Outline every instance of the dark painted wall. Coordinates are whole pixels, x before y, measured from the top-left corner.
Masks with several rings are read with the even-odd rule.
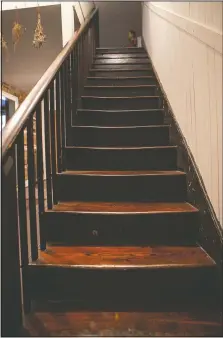
[[[117,1],[104,2],[96,1],[96,4],[99,8],[99,14],[100,36],[100,47],[117,47],[128,46],[128,31],[131,29],[136,31],[137,36],[141,36],[142,26],[142,17],[141,2]]]

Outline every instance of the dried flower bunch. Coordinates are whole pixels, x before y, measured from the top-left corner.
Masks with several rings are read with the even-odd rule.
[[[21,37],[25,31],[26,30],[24,26],[21,25],[18,21],[18,20],[14,22],[12,30],[12,37],[14,48],[14,52],[16,47],[16,46],[18,43]]]
[[[4,38],[2,34],[0,32],[1,40],[1,48],[7,50],[8,48],[7,43]]]
[[[1,42],[1,46],[2,50],[4,50],[6,58],[6,62],[8,62],[9,58],[9,56],[8,45],[3,36],[0,31]]]
[[[38,12],[37,21],[37,25],[35,30],[33,42],[33,46],[36,48],[40,48],[46,40],[46,35],[44,33],[43,27],[41,23],[41,16],[39,10]]]

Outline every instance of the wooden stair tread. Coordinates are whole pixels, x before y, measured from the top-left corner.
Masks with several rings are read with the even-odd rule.
[[[93,112],[91,113],[97,112],[114,113],[114,114],[116,113],[118,114],[123,112],[125,113],[132,112],[136,112],[137,114],[141,112],[143,113],[146,112],[148,113],[156,111],[162,112],[165,110],[161,108],[153,109],[135,109],[119,110],[115,110],[101,109],[103,110],[95,109],[84,109],[82,108],[77,110],[79,112]]]
[[[129,129],[146,128],[164,128],[164,129],[169,127],[169,125],[165,124],[167,125],[160,124],[162,125],[137,125],[131,126],[133,125],[119,126],[120,125],[115,126],[111,126],[89,125],[81,125],[75,124],[77,125],[72,126],[72,128],[87,128],[110,129]]]
[[[180,171],[176,170],[162,171],[151,171],[153,170],[147,171],[100,171],[76,171],[68,170],[58,174],[59,175],[87,175],[92,176],[90,175],[109,176],[143,176],[158,175],[162,176],[163,175],[167,176],[178,175],[185,175],[185,172]]]
[[[134,88],[149,88],[153,87],[154,88],[158,86],[154,85],[148,85],[150,84],[146,85],[146,84],[144,85],[121,85],[123,86],[115,85],[109,85],[111,86],[107,85],[102,86],[100,85],[85,85],[84,88],[92,88],[107,89],[107,88],[112,89],[121,89],[125,88],[129,89]]]
[[[180,268],[187,267],[198,267],[207,266],[211,267],[216,266],[214,262],[200,247],[192,246],[166,246],[144,247],[132,246],[126,247],[82,246],[52,246],[48,245],[46,253],[41,251],[39,260],[33,263],[39,265],[46,264],[72,266],[70,267],[97,268],[138,268],[142,269],[155,268],[163,268],[176,267]]]
[[[134,202],[136,203],[128,202],[119,202],[115,203],[109,202],[96,202],[74,201],[68,201],[66,202],[60,202],[54,206],[52,211],[58,211],[58,212],[62,211],[73,212],[77,213],[78,212],[101,213],[112,213],[110,214],[125,213],[131,214],[140,213],[150,214],[163,213],[177,213],[182,212],[186,213],[191,212],[198,212],[198,209],[186,202],[182,203],[146,203]]]
[[[104,53],[106,54],[100,53],[102,54],[96,54],[94,59],[96,60],[101,59],[116,59],[124,58],[122,59],[129,58],[145,58],[149,60],[147,53],[115,53]]]
[[[87,99],[107,99],[105,100],[110,99],[110,100],[125,99],[146,99],[155,98],[159,98],[161,97],[157,95],[145,96],[127,96],[123,97],[119,96],[116,97],[112,96],[113,97],[105,96],[95,96],[83,95],[82,98]]]
[[[132,150],[149,149],[175,149],[178,147],[174,145],[168,145],[166,146],[145,146],[131,147],[133,146],[125,147],[100,147],[82,146],[66,146],[66,149],[88,149],[113,150],[121,151],[122,150]]]
[[[68,333],[71,336],[114,336],[165,336],[168,331],[168,336],[220,336],[222,331],[222,321],[219,313],[214,313],[208,309],[204,310],[199,310],[188,312],[149,312],[142,311],[126,312],[120,312],[84,311],[76,310],[75,305],[56,302],[50,304],[44,303],[42,306],[44,310],[38,310],[34,313],[30,314],[26,319],[26,327],[32,336],[64,336]]]
[[[118,76],[102,77],[96,76],[94,77],[91,76],[87,77],[87,79],[91,79],[94,80],[92,79],[98,80],[96,79],[105,80],[116,80],[120,79],[118,80],[133,79],[148,79],[155,78],[155,76]]]
[[[118,69],[116,68],[101,68],[103,67],[99,68],[92,68],[91,67],[90,72],[110,72],[114,71],[118,72],[127,71],[150,71],[153,69],[148,67],[147,68],[145,67],[141,68],[137,68],[133,66],[130,67],[126,67],[125,69],[123,68]]]

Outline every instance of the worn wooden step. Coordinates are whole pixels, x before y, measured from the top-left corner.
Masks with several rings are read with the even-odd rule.
[[[118,85],[117,86],[111,85],[93,85],[86,85],[84,88],[84,95],[97,96],[107,96],[105,97],[112,96],[119,97],[128,96],[138,96],[136,95],[143,96],[147,96],[152,95],[150,96],[159,95],[158,88],[156,85],[131,85],[126,86]]]
[[[57,175],[56,183],[57,187],[58,201],[80,200],[87,201],[103,201],[107,202],[111,201],[115,202],[121,201],[144,202],[148,201],[153,202],[181,202],[186,201],[187,190],[186,187],[186,177],[185,173],[178,171],[67,171]]]
[[[111,65],[120,65],[118,66],[127,65],[149,65],[147,66],[151,65],[150,60],[147,58],[127,58],[119,58],[118,57],[109,59],[108,58],[104,59],[95,59],[93,63],[93,67],[95,67],[97,65],[106,65],[104,66]]]
[[[118,147],[110,148],[80,147],[66,147],[65,152],[66,168],[69,170],[173,170],[177,169],[177,146],[166,146],[164,147],[148,147],[116,148]]]
[[[31,336],[42,336],[46,337],[53,336],[53,337],[66,335],[79,337],[86,336],[95,336],[99,337],[104,336],[110,337],[135,336],[143,336],[147,337],[156,336],[164,337],[167,335],[173,337],[200,337],[211,337],[222,336],[222,322],[220,314],[215,311],[213,312],[209,309],[201,310],[203,309],[190,310],[183,312],[160,312],[143,311],[133,312],[123,311],[119,312],[117,307],[113,307],[114,312],[92,311],[89,310],[89,303],[85,306],[88,310],[83,311],[83,304],[80,304],[78,309],[77,304],[65,302],[38,302],[38,306],[37,310],[26,318],[26,324]]]
[[[121,63],[117,64],[98,64],[94,63],[92,66],[92,69],[99,70],[97,69],[104,70],[108,70],[112,72],[113,71],[120,70],[125,71],[132,70],[136,70],[143,71],[152,70],[152,67],[150,63],[148,62],[144,63],[137,63],[125,64]]]
[[[144,146],[162,146],[169,145],[169,126],[165,125],[133,126],[116,126],[112,127],[96,126],[82,126],[72,126],[72,144],[75,146],[81,146],[104,147],[116,147],[114,146],[123,147],[129,147],[133,146],[137,147]]]
[[[89,85],[96,85],[107,86],[111,85],[115,86],[116,85],[120,86],[129,85],[156,85],[157,81],[155,77],[153,76],[136,76],[126,77],[122,76],[116,77],[111,77],[113,76],[107,77],[100,76],[98,77],[88,77],[87,80],[86,84]]]
[[[73,125],[81,125],[104,126],[127,126],[146,125],[159,125],[163,124],[164,120],[164,113],[162,109],[152,110],[94,110],[86,109],[88,110],[79,109],[73,117]]]
[[[43,216],[44,228],[46,232],[46,239],[50,242],[77,245],[121,245],[164,244],[175,244],[187,245],[196,243],[198,234],[198,209],[187,203],[136,203],[118,202],[114,203],[100,202],[68,201],[70,202],[61,202],[54,206],[52,210],[45,212]]]
[[[137,58],[141,58],[139,59],[145,58],[149,59],[147,53],[114,53],[99,53],[101,54],[96,54],[95,58],[96,60],[103,59],[116,59]]]
[[[181,302],[190,300],[196,303],[197,299],[215,292],[216,280],[216,265],[212,260],[201,248],[194,246],[185,247],[179,246],[113,247],[77,246],[79,247],[55,246],[48,246],[48,252],[41,252],[39,260],[30,264],[27,274],[27,286],[32,299],[62,300],[83,299],[93,302],[102,299],[109,299],[114,301],[140,301],[148,304],[153,302],[157,305],[167,302],[173,303],[176,299]]]
[[[82,98],[82,108],[85,109],[126,109],[161,109],[162,107],[162,98],[158,96],[136,96],[114,97],[92,96],[83,95]]]
[[[89,71],[89,76],[104,77],[128,77],[150,76],[154,76],[154,73],[152,69],[147,67],[146,69],[136,69],[132,67],[130,67],[123,69],[108,69],[103,67],[103,69],[95,69],[91,68]]]
[[[145,53],[145,49],[144,48],[132,47],[123,47],[121,48],[96,48],[96,55],[105,54],[111,54],[109,53],[116,54],[127,54],[134,53],[132,54],[139,53]]]

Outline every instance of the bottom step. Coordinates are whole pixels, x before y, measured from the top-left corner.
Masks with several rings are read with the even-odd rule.
[[[27,286],[31,299],[36,300],[87,300],[93,304],[97,304],[101,299],[124,304],[129,302],[143,304],[149,306],[155,306],[159,309],[164,305],[175,303],[182,306],[186,304],[206,302],[207,294],[210,298],[215,297],[217,272],[215,262],[199,247],[156,246],[134,247],[68,247],[50,246],[47,252],[41,253],[39,261],[33,263],[29,266]]]
[[[222,336],[222,326],[220,314],[209,311],[195,311],[179,313],[180,312],[88,312],[77,312],[69,308],[64,308],[61,303],[57,304],[53,303],[44,307],[44,309],[26,317],[26,327],[31,336],[79,336],[77,337],[86,336],[105,336],[109,337],[120,336],[144,336],[148,337],[161,336],[214,336]]]

